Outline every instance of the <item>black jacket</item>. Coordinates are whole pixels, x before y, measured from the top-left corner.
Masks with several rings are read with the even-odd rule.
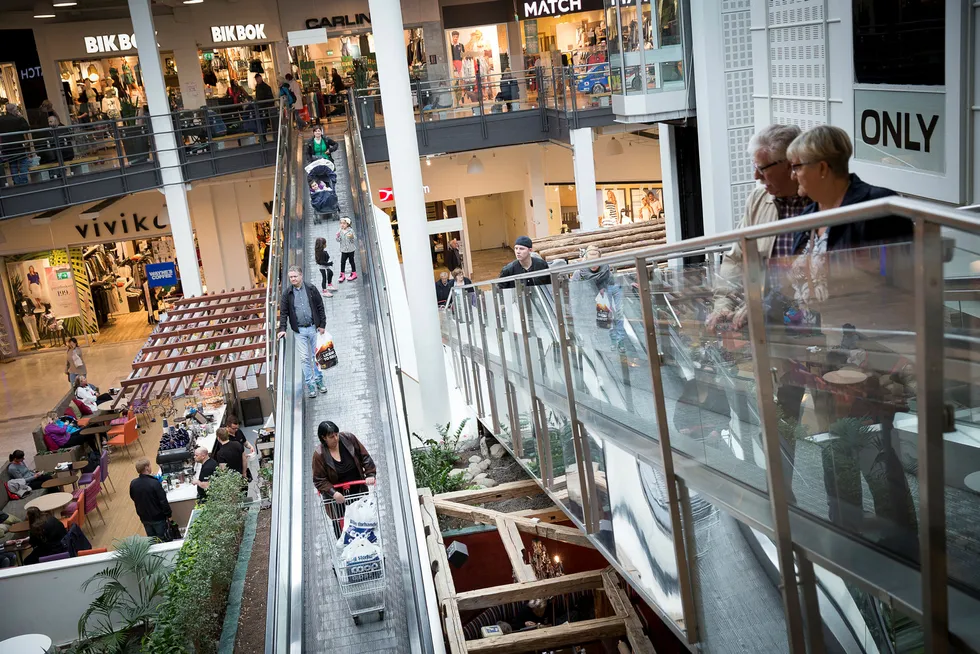
[[[255,86],[255,99],[257,102],[274,100],[274,94],[271,86],[263,81]]]
[[[907,219],[896,215],[853,223],[832,226],[828,229],[827,240],[827,251],[859,248],[877,244],[911,240],[913,236],[913,222]],[[886,188],[873,186],[864,182],[856,174],[850,174],[850,184],[844,196],[841,206],[847,206],[882,198],[897,195],[895,191]],[[794,253],[800,253],[806,245],[810,237],[810,232],[800,232],[796,237],[794,244]],[[801,216],[817,213],[820,209],[816,203],[811,203],[802,211]]]
[[[329,267],[333,265],[328,252],[325,248],[324,250],[315,252],[315,261],[317,265],[325,267]]]
[[[134,503],[136,510],[141,522],[159,522],[168,518],[173,514],[161,482],[154,477],[146,474],[140,474],[137,478],[133,479],[130,486],[130,496]]]
[[[305,149],[307,161],[312,161],[317,157],[314,153],[314,139],[312,138],[305,143]],[[327,154],[330,155],[337,150],[339,146],[337,142],[325,135],[321,138],[325,142],[327,149]]]
[[[8,114],[0,116],[0,151],[3,157],[15,160],[23,158],[28,152],[29,135],[25,134],[17,134],[17,132],[26,132],[31,129],[29,124],[23,117]]]
[[[499,276],[503,278],[533,272],[546,271],[550,270],[548,264],[542,259],[531,254],[531,265],[529,270],[524,270],[519,261],[516,259],[502,268]],[[548,274],[524,280],[527,286],[534,286],[550,284],[551,278]],[[515,284],[512,282],[499,284],[501,288],[515,288]]]
[[[282,295],[280,303],[279,331],[285,331],[287,322],[292,330],[298,333],[299,329],[296,319],[292,287],[291,284]],[[314,285],[304,281],[303,284],[307,292],[315,326],[319,328],[325,328],[326,324],[325,313],[321,294]]]
[[[435,283],[435,287],[437,299],[437,304],[440,306],[444,306],[451,295],[454,284],[454,280],[448,280],[444,285],[441,280],[436,282]]]

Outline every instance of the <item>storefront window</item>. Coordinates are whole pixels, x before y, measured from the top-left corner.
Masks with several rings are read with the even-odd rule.
[[[855,0],[853,4],[854,57],[855,75],[857,83],[872,84],[918,85],[943,85],[945,81],[945,15],[946,3],[941,0],[905,0],[901,3],[890,0]]]
[[[105,120],[116,120],[135,116],[147,102],[138,57],[134,55],[92,60],[76,60],[59,62],[59,66],[65,99],[70,111],[69,122],[84,123]],[[177,71],[172,52],[162,52],[161,57],[171,111],[176,111],[183,108]]]
[[[256,75],[263,75],[263,81],[271,87],[275,86],[275,65],[273,48],[268,44],[209,49],[198,53],[205,85],[205,95],[209,103],[226,98],[233,104],[241,104],[255,99]]]
[[[0,98],[26,109],[20,87],[16,67],[13,63],[0,63]],[[1,99],[0,103],[6,104]]]
[[[683,62],[683,47],[679,19],[678,0],[607,0],[606,15],[609,22],[609,50],[611,67],[611,85],[614,93],[618,92],[619,83],[627,95],[648,93],[684,87]]]

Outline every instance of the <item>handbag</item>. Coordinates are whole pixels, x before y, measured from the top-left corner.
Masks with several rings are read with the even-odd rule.
[[[181,540],[183,537],[177,524],[172,518],[168,518],[168,532],[169,540]]]
[[[609,329],[611,326],[610,314],[611,310],[609,303],[604,292],[600,291],[595,298],[596,306],[596,324],[598,328],[605,329]]]

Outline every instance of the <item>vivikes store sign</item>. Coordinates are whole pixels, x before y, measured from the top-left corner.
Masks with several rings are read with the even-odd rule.
[[[238,24],[211,26],[210,31],[211,38],[213,43],[252,41],[263,41],[268,40],[263,22],[255,24]],[[83,37],[86,53],[92,54],[103,53],[128,52],[138,48],[135,34],[119,33],[121,34],[108,34]]]

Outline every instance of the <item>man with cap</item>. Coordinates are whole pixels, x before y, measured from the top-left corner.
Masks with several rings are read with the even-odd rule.
[[[525,234],[516,239],[514,249],[516,260],[504,266],[500,274],[501,278],[519,275],[531,272],[548,271],[550,266],[541,258],[532,255],[533,247],[532,240]],[[550,283],[550,276],[542,275],[525,281],[528,286],[545,285]],[[514,288],[514,283],[503,283],[500,288]]]

